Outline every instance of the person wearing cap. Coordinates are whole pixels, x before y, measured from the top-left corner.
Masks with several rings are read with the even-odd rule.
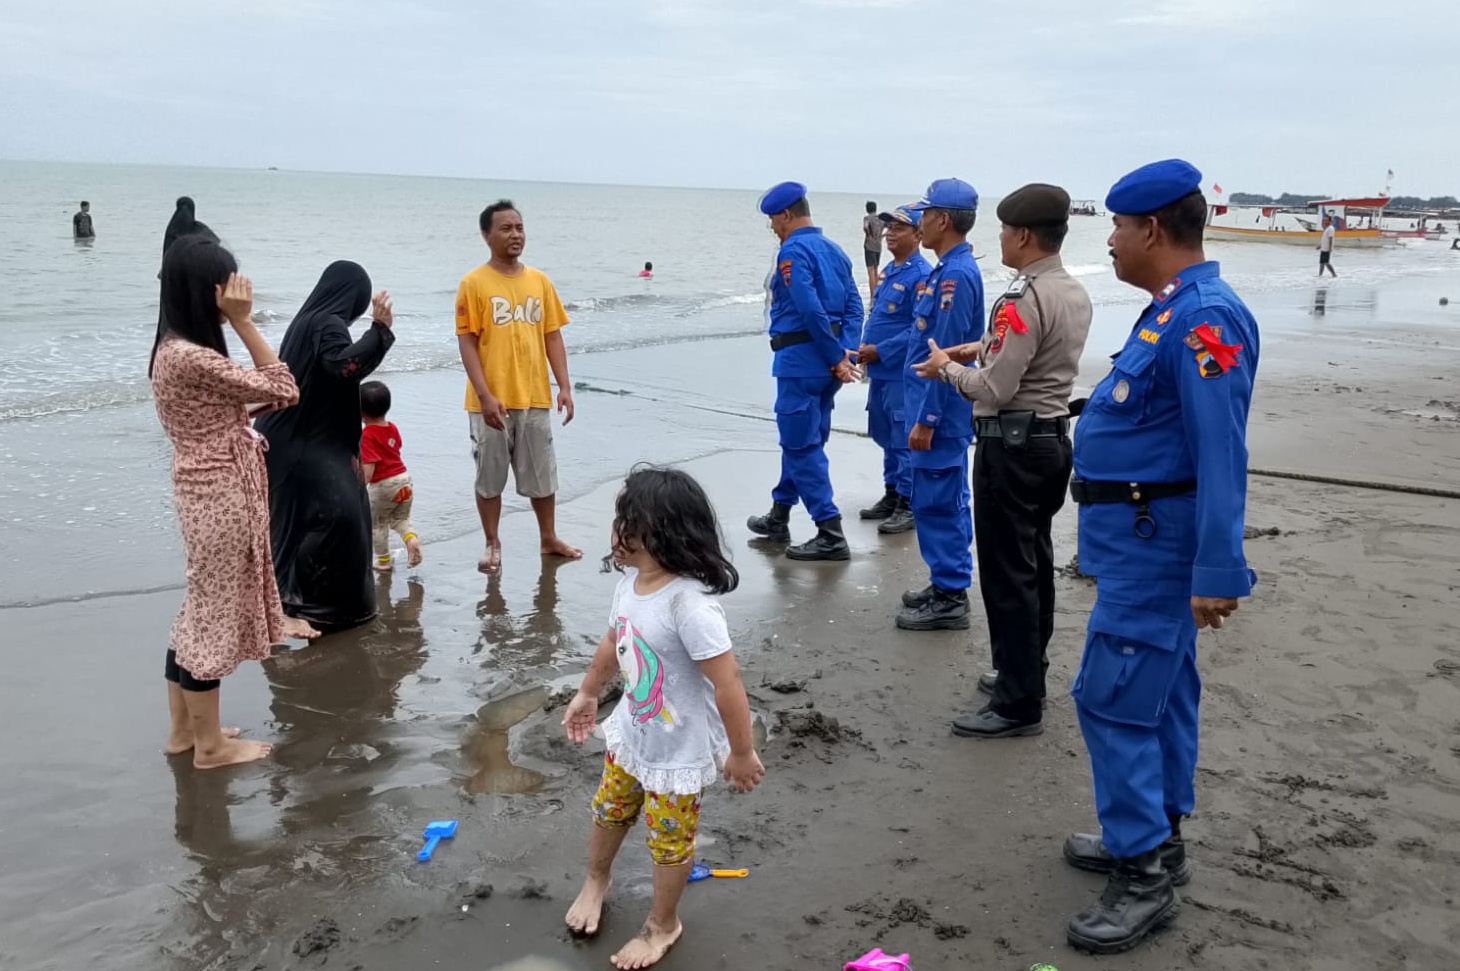
[[[972,529],[968,459],[973,433],[970,404],[948,384],[918,379],[914,369],[928,357],[927,337],[944,347],[978,342],[984,331],[984,293],[981,273],[966,238],[976,219],[978,194],[970,184],[952,178],[933,181],[922,200],[908,208],[921,213],[919,226],[924,246],[939,255],[939,262],[927,280],[915,306],[905,374],[905,416],[912,469],[912,510],[920,551],[929,569],[930,583],[922,590],[904,592],[895,626],[905,630],[967,629],[971,623],[967,590],[972,584]]]
[[[843,384],[856,380],[850,352],[858,346],[864,310],[847,254],[813,225],[805,185],[785,181],[763,194],[759,205],[781,243],[774,270],[767,281],[769,333],[777,391],[774,407],[782,456],[781,479],[772,491],[772,507],[766,515],[750,517],[747,524],[752,533],[777,541],[790,541],[789,516],[797,501],[804,502],[819,531],[809,542],[787,547],[786,557],[796,560],[848,560],[849,548],[834,498],[824,446],[829,438],[835,394]]]
[[[1079,565],[1098,580],[1083,657],[1071,692],[1091,762],[1100,834],[1075,834],[1065,842],[1064,858],[1077,868],[1111,874],[1102,898],[1069,920],[1067,935],[1071,945],[1100,954],[1131,948],[1176,911],[1176,886],[1190,879],[1180,821],[1193,810],[1200,685],[1195,656],[1198,630],[1222,627],[1257,579],[1244,560],[1243,535],[1247,474],[1246,426],[1259,354],[1258,323],[1202,251],[1206,206],[1196,168],[1175,158],[1146,165],[1118,180],[1105,201],[1115,223],[1109,242],[1115,275],[1153,298],[1081,411],[1075,432],[1072,497],[1078,505]]]
[[[994,303],[983,342],[943,351],[929,339],[930,355],[916,370],[922,378],[947,381],[973,403],[976,438],[973,467],[973,512],[979,577],[995,671],[980,678],[979,685],[992,699],[978,712],[953,719],[953,732],[964,737],[994,738],[1041,733],[1048,645],[1053,633],[1056,594],[1051,521],[1064,504],[1072,468],[1068,405],[1092,318],[1092,306],[1084,287],[1063,268],[1060,251],[1068,229],[1070,197],[1061,187],[1032,183],[1011,193],[999,203],[1001,261],[1019,274]],[[963,366],[977,359],[979,368]]]
[[[911,509],[912,474],[907,443],[908,431],[905,419],[904,365],[913,327],[913,310],[921,288],[932,269],[920,252],[919,224],[921,213],[904,206],[878,215],[892,259],[883,270],[873,294],[857,357],[870,379],[867,404],[869,437],[883,450],[884,496],[859,514],[862,520],[880,520],[877,531],[882,534],[903,533],[915,528]]]

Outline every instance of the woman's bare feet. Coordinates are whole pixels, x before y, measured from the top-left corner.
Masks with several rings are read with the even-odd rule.
[[[650,919],[636,936],[611,958],[611,963],[618,969],[641,969],[650,967],[662,960],[683,933],[682,924],[677,921],[671,929],[661,929]]]
[[[500,542],[495,542],[488,545],[483,557],[479,559],[477,567],[478,571],[484,574],[491,575],[499,571],[501,564],[501,547]]]
[[[172,756],[182,754],[193,749],[194,745],[194,739],[191,733],[170,733],[164,750],[167,755]],[[241,728],[226,725],[221,730],[225,739],[237,739],[241,734]]]
[[[423,555],[420,542],[418,538],[413,536],[405,541],[408,555],[407,565],[411,567],[419,566],[423,560]]]
[[[209,752],[194,748],[194,767],[198,769],[211,769],[258,761],[268,757],[273,749],[271,744],[226,737],[216,750]]]
[[[565,922],[571,933],[577,936],[591,938],[598,933],[607,894],[612,885],[611,878],[600,879],[589,876],[579,894],[566,915]]]
[[[541,545],[541,555],[561,558],[569,560],[578,560],[582,558],[583,554],[581,550],[555,537],[549,540],[544,540]]]
[[[292,639],[311,640],[320,636],[320,632],[302,618],[286,617],[283,626],[284,636]]]
[[[389,560],[383,560],[377,559],[373,564],[373,568],[376,572],[383,573],[390,573],[393,569],[393,563]]]

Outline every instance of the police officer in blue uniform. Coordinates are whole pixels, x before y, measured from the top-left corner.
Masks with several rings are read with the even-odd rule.
[[[982,276],[966,238],[976,219],[978,196],[973,186],[961,180],[950,178],[933,181],[922,200],[908,208],[922,213],[919,226],[924,246],[939,255],[939,262],[928,278],[916,304],[905,372],[905,415],[912,468],[912,510],[920,551],[930,570],[930,584],[922,590],[905,592],[895,626],[905,630],[967,629],[971,623],[967,591],[972,583],[972,522],[970,505],[969,450],[973,440],[972,407],[950,384],[919,379],[913,368],[929,357],[928,337],[941,347],[977,342],[984,333],[984,294]]]
[[[1246,424],[1259,353],[1257,321],[1202,253],[1206,210],[1197,169],[1182,160],[1165,160],[1138,169],[1116,182],[1105,202],[1115,221],[1109,241],[1116,277],[1153,295],[1107,374],[1083,406],[1074,437],[1073,500],[1078,504],[1079,566],[1098,580],[1085,649],[1072,692],[1091,762],[1101,835],[1075,834],[1064,845],[1065,860],[1077,868],[1110,874],[1107,889],[1098,901],[1071,919],[1066,932],[1071,945],[1099,954],[1129,949],[1173,915],[1179,902],[1174,887],[1190,879],[1179,823],[1193,808],[1200,686],[1196,662],[1197,630],[1221,627],[1256,581],[1243,556],[1243,530],[1247,475]]]
[[[774,405],[782,457],[781,479],[772,491],[772,507],[766,515],[749,517],[747,525],[752,532],[776,541],[790,541],[789,512],[798,501],[804,502],[819,531],[809,542],[786,548],[786,557],[796,560],[845,560],[850,557],[839,510],[835,504],[824,446],[829,438],[835,395],[842,385],[856,379],[851,358],[860,341],[863,307],[846,253],[812,224],[805,185],[784,181],[763,194],[759,207],[781,243],[770,280],[769,333],[777,391]]]
[[[915,528],[911,509],[912,471],[907,443],[908,429],[905,420],[904,368],[913,325],[913,309],[931,268],[919,249],[921,212],[903,206],[877,215],[885,227],[884,239],[893,258],[881,273],[881,281],[874,292],[857,357],[870,380],[867,404],[869,436],[883,449],[884,497],[858,514],[862,520],[879,520],[878,533],[899,534]]]

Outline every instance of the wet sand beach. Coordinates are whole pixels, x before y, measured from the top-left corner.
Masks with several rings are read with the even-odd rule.
[[[834,968],[874,946],[911,953],[916,969],[1019,969],[1041,960],[1069,970],[1453,968],[1460,952],[1454,897],[1460,890],[1460,500],[1252,476],[1247,553],[1261,584],[1224,631],[1202,633],[1198,650],[1205,685],[1197,811],[1186,827],[1195,874],[1176,925],[1130,955],[1097,961],[1064,945],[1064,920],[1100,892],[1101,878],[1068,869],[1059,856],[1065,833],[1095,827],[1086,759],[1068,696],[1094,587],[1077,575],[1062,576],[1045,735],[982,744],[950,736],[948,718],[975,703],[974,682],[988,664],[986,631],[911,635],[891,625],[897,593],[924,582],[913,536],[883,537],[851,516],[881,492],[876,447],[855,433],[832,436],[831,465],[854,553],[849,564],[793,564],[748,537],[744,516],[761,511],[777,468],[758,338],[598,355],[577,363],[579,421],[560,434],[565,485],[559,531],[586,550],[581,564],[540,565],[526,504],[510,501],[503,576],[488,581],[474,572],[478,535],[428,536],[425,568],[382,579],[379,621],[241,669],[223,688],[224,719],[278,745],[268,763],[206,773],[163,755],[162,649],[180,594],[171,541],[135,537],[132,555],[104,564],[109,590],[160,588],[0,610],[10,664],[5,691],[11,742],[0,754],[0,969],[472,969],[534,957],[553,970],[600,968],[643,918],[650,894],[648,852],[631,836],[599,941],[569,942],[561,918],[577,889],[602,745],[566,743],[550,692],[574,683],[601,632],[615,578],[598,571],[619,478],[636,459],[683,462],[709,489],[744,581],[724,602],[749,690],[765,727],[766,782],[754,794],[707,796],[699,857],[752,875],[691,885],[682,908],[687,932],[663,968]],[[1252,468],[1445,489],[1460,488],[1457,331],[1374,321],[1334,300],[1319,318],[1294,293],[1256,308],[1266,331],[1251,433]],[[470,470],[456,374],[432,372],[391,377],[420,505],[469,501]],[[14,584],[33,600],[78,553],[39,550]],[[413,860],[425,823],[455,817],[461,828],[425,865]],[[839,429],[861,429],[860,389],[850,388],[836,414]],[[1074,555],[1073,508],[1058,522],[1056,561]],[[1093,342],[1083,385],[1104,373]]]

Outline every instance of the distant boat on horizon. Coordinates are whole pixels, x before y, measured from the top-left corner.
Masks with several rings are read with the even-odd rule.
[[[269,166],[267,171],[277,171],[279,170],[277,166]]]

